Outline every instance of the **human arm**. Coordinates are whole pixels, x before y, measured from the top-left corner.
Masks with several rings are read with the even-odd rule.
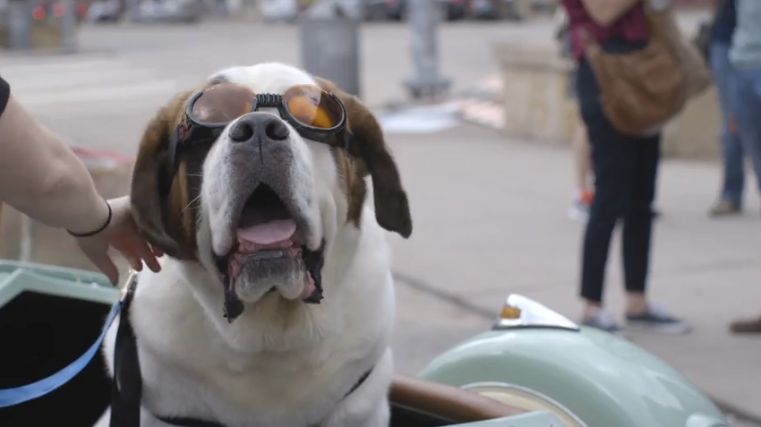
[[[618,19],[633,7],[644,0],[581,0],[590,17],[598,24],[604,26],[610,26]]]
[[[109,216],[109,207],[104,199],[99,195],[85,166],[66,144],[32,117],[15,98],[11,95],[0,119],[0,199],[29,216],[47,225],[65,228],[74,233],[88,233],[103,227]],[[129,213],[129,203],[122,199],[111,200],[112,217],[106,228],[94,236],[78,239],[78,243],[90,260],[114,282],[118,280],[116,269],[107,253],[108,246],[112,245],[123,253],[133,267],[139,270],[142,266],[141,258],[153,270],[160,268],[152,251],[140,235]]]
[[[0,199],[33,218],[51,226],[62,227],[76,233],[82,233],[96,229],[105,222],[108,215],[108,207],[95,190],[94,184],[85,166],[68,147],[52,133],[40,124],[11,96],[4,112],[0,118]]]

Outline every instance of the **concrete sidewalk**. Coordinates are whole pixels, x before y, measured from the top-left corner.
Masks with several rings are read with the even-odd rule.
[[[410,241],[393,238],[398,295],[398,315],[395,348],[398,370],[414,374],[438,353],[460,341],[490,327],[507,294],[513,292],[532,297],[576,320],[581,308],[576,292],[582,225],[566,216],[573,195],[571,154],[568,150],[513,140],[489,129],[466,125],[438,133],[423,135],[389,135],[411,202],[415,228]],[[761,314],[761,212],[755,191],[746,203],[746,215],[732,219],[710,220],[705,212],[713,200],[720,177],[717,164],[663,161],[656,205],[662,214],[656,222],[650,296],[690,321],[695,330],[687,336],[670,336],[628,331],[624,335],[666,360],[715,398],[761,419],[761,337],[738,337],[727,334],[727,323],[735,317]],[[619,235],[615,236],[609,264],[606,306],[620,317],[623,309]]]

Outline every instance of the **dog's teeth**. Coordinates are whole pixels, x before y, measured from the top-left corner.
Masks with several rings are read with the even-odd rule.
[[[254,254],[255,259],[272,259],[284,257],[287,255],[285,250],[266,250],[264,251],[259,251]]]

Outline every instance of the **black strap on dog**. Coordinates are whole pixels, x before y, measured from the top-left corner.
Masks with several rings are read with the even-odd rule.
[[[137,285],[137,275],[133,275],[128,282],[122,301],[123,305],[116,337],[114,356],[114,375],[112,385],[112,393],[110,427],[140,427],[140,415],[142,392],[142,380],[136,338],[129,317],[129,311]],[[153,414],[154,417],[167,424],[182,427],[226,427],[220,423],[188,417],[166,417]],[[342,398],[342,400],[346,398],[360,387],[372,372],[374,368],[369,368]]]
[[[158,419],[167,424],[179,427],[225,427],[224,425],[214,422],[185,417],[164,417],[153,415]],[[343,396],[342,400],[346,398],[360,387],[372,372],[373,368],[371,368],[363,374],[347,393]]]
[[[137,350],[137,344],[134,332],[129,319],[130,308],[137,285],[137,275],[133,275],[127,285],[126,292],[123,297],[123,305],[116,337],[114,353],[114,374],[112,384],[110,427],[140,427],[140,410],[142,390],[142,379]]]
[[[167,424],[182,427],[225,427],[224,425],[214,422],[185,417],[165,417],[153,415],[158,419],[163,422]]]

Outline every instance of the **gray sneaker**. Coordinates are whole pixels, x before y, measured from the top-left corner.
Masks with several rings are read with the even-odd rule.
[[[716,217],[736,215],[741,213],[741,208],[738,204],[728,200],[720,200],[711,208],[709,212],[709,216]]]
[[[669,314],[659,306],[650,304],[645,312],[634,315],[626,314],[627,327],[649,330],[669,334],[685,334],[691,332],[691,326],[682,320],[675,317]]]
[[[598,310],[595,314],[583,317],[580,323],[584,326],[596,328],[611,333],[616,333],[620,331],[620,329],[613,317],[606,310]]]

